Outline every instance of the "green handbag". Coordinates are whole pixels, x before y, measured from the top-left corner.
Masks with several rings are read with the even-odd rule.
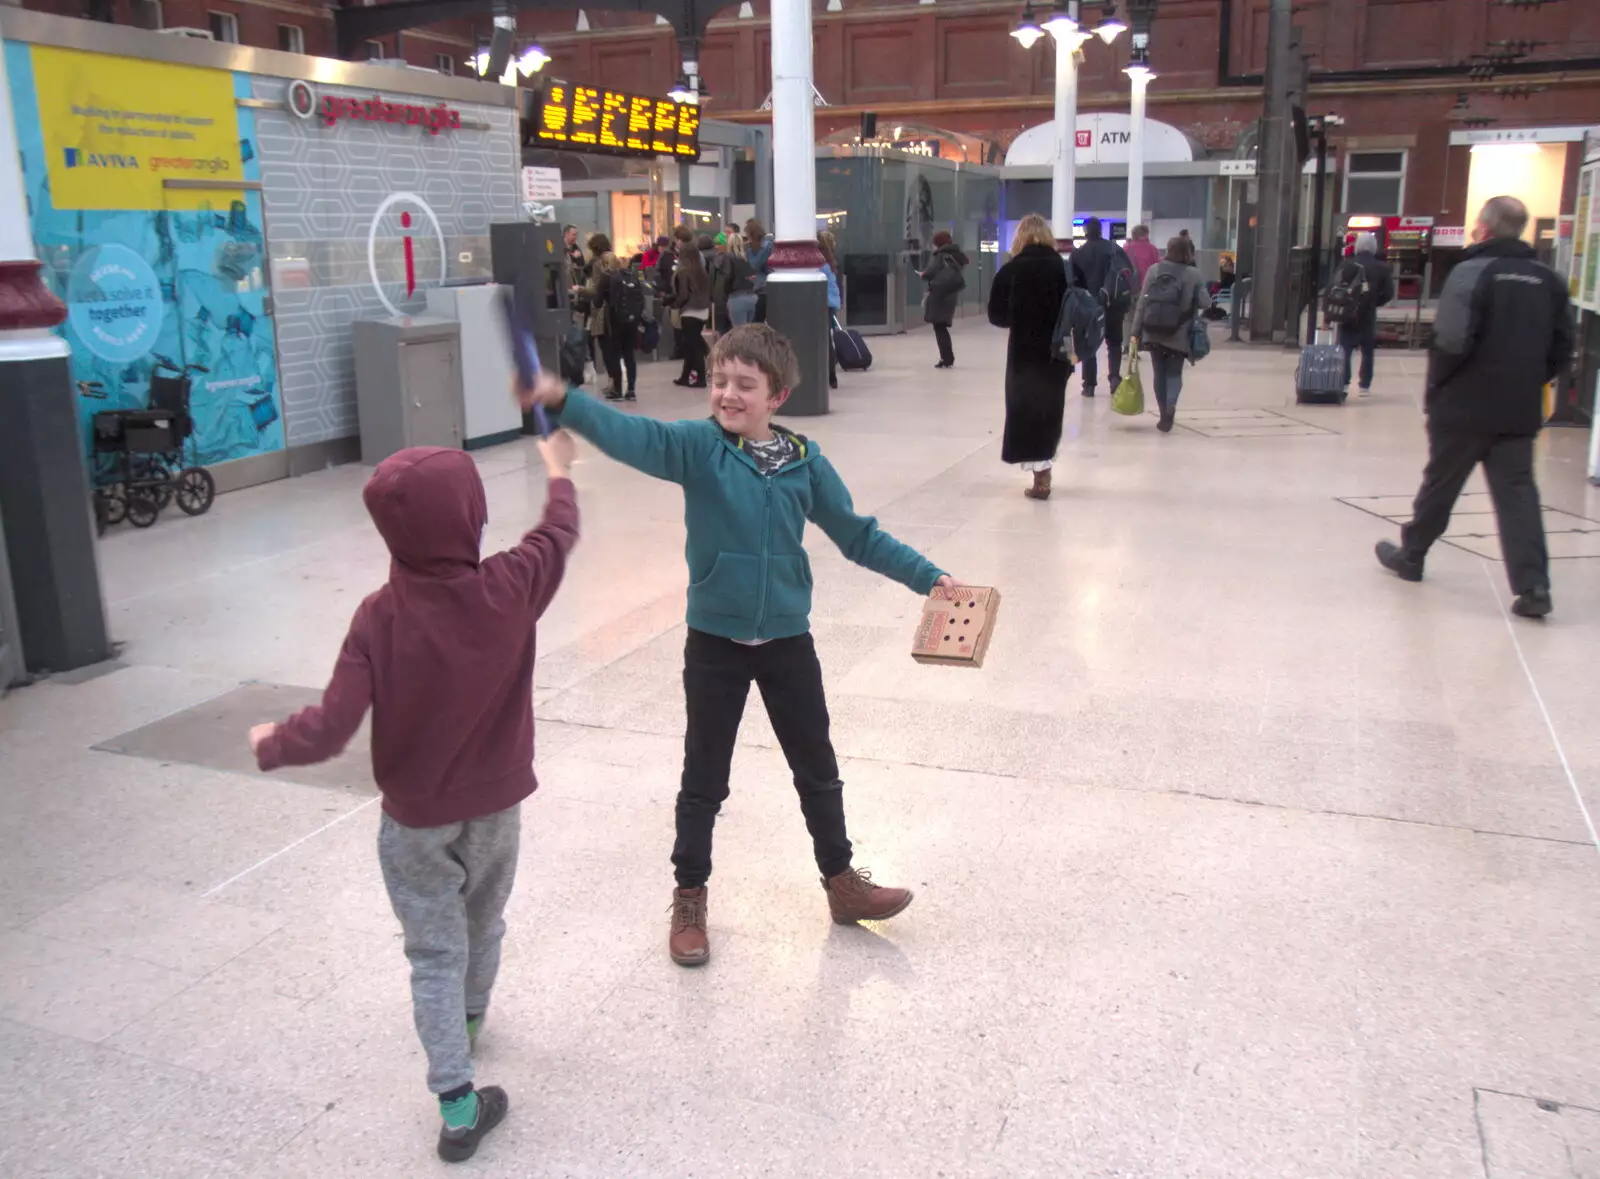
[[[1114,391],[1111,404],[1114,412],[1125,416],[1139,416],[1145,413],[1145,400],[1138,360],[1138,352],[1131,352],[1128,357],[1128,369],[1127,374]]]

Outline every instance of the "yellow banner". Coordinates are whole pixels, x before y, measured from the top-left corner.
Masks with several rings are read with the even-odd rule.
[[[69,210],[192,210],[224,205],[242,196],[239,190],[170,188],[163,181],[218,183],[244,179],[232,76],[230,72],[37,46],[31,52],[53,206]]]

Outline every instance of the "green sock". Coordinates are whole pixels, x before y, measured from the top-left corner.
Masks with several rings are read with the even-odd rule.
[[[449,1101],[441,1099],[440,1104],[441,1113],[446,1127],[452,1129],[463,1129],[475,1125],[478,1115],[479,1104],[478,1093],[474,1090],[468,1092],[465,1096]]]
[[[475,1015],[471,1014],[468,1015],[466,1024],[469,1041],[475,1041],[481,1030],[485,1017],[483,1012]]]

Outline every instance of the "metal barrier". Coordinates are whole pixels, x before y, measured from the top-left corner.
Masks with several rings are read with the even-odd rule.
[[[1241,342],[1240,328],[1241,320],[1246,316],[1246,306],[1249,301],[1253,285],[1253,277],[1237,278],[1234,284],[1230,301],[1230,342]]]

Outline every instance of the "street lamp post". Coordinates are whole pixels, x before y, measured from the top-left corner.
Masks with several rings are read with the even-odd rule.
[[[1124,70],[1131,82],[1128,198],[1127,225],[1130,233],[1135,225],[1143,222],[1144,151],[1147,87],[1156,76],[1148,64],[1148,32],[1134,32],[1133,37],[1133,50],[1129,65]]]
[[[1093,30],[1085,29],[1079,21],[1079,0],[1059,0],[1042,24],[1034,22],[1031,5],[1026,7],[1021,22],[1011,33],[1026,50],[1049,32],[1055,45],[1054,88],[1055,153],[1053,160],[1051,221],[1058,242],[1071,243],[1075,208],[1078,84],[1078,53],[1085,42],[1097,34],[1108,45],[1127,27],[1115,16],[1115,3],[1104,3],[1101,21]]]

